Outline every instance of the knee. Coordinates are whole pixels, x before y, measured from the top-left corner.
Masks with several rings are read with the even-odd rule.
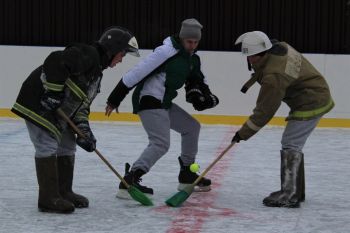
[[[301,152],[303,148],[303,144],[301,144],[295,141],[289,140],[283,140],[283,138],[281,142],[282,146],[282,150],[290,150],[297,151]]]
[[[162,141],[164,142],[159,143],[161,142],[155,143],[153,145],[154,149],[159,156],[161,156],[167,153],[170,147],[170,142],[168,141]]]
[[[201,126],[199,122],[198,121],[194,119],[194,121],[193,121],[191,129],[194,134],[199,134]]]
[[[62,155],[74,155],[76,152],[76,145],[75,141],[70,141],[69,143],[65,142],[67,143],[61,144],[59,145],[57,150],[57,154]]]
[[[302,148],[297,146],[289,145],[286,145],[282,146],[282,151],[290,151],[302,153]]]
[[[57,150],[57,145],[53,143],[54,144],[47,143],[49,144],[43,145],[45,144],[36,144],[34,145],[35,149],[35,157],[39,157],[38,158],[51,156],[55,154],[56,154]]]
[[[166,154],[168,151],[170,147],[170,142],[165,142],[167,143],[163,143],[159,148],[159,149],[161,153],[162,154]]]

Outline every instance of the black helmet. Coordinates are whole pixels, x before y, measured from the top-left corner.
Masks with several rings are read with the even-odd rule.
[[[124,28],[116,26],[112,26],[114,27],[107,28],[102,35],[99,40],[98,43],[105,49],[108,56],[111,60],[118,52],[124,51],[138,57],[140,56],[138,49],[138,44],[136,39],[130,31]]]

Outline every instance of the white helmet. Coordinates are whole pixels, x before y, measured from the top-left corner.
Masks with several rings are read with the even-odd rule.
[[[253,55],[269,50],[272,46],[272,44],[270,40],[266,34],[260,31],[251,31],[253,32],[248,32],[243,34],[239,36],[235,43],[236,44],[242,43],[241,52],[242,50],[243,55],[249,56]]]

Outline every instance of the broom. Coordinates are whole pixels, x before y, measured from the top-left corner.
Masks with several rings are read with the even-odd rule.
[[[151,200],[143,193],[135,187],[131,185],[128,184],[125,180],[113,167],[97,149],[94,149],[95,152],[100,158],[112,171],[120,180],[123,183],[131,197],[136,201],[146,206],[152,206],[153,204]],[[57,112],[70,126],[80,137],[85,138],[85,136],[66,114],[60,109],[57,109]]]
[[[208,172],[226,153],[235,143],[233,142],[213,161],[193,183],[187,186],[182,190],[175,194],[164,202],[169,206],[173,207],[177,207],[181,205],[184,201],[185,202],[192,193],[194,189],[195,186]]]

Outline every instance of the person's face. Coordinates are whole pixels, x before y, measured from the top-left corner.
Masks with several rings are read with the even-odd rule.
[[[251,55],[253,56],[249,56],[247,57],[249,62],[252,64],[254,64],[260,61],[262,57],[263,56]]]
[[[110,64],[109,67],[112,68],[116,66],[116,64],[121,63],[123,58],[126,54],[126,52],[124,51],[120,51],[122,52],[119,52],[115,55]]]
[[[198,47],[199,41],[200,40],[194,39],[182,39],[182,42],[183,46],[187,52],[192,53],[190,54],[194,53],[195,49]]]

